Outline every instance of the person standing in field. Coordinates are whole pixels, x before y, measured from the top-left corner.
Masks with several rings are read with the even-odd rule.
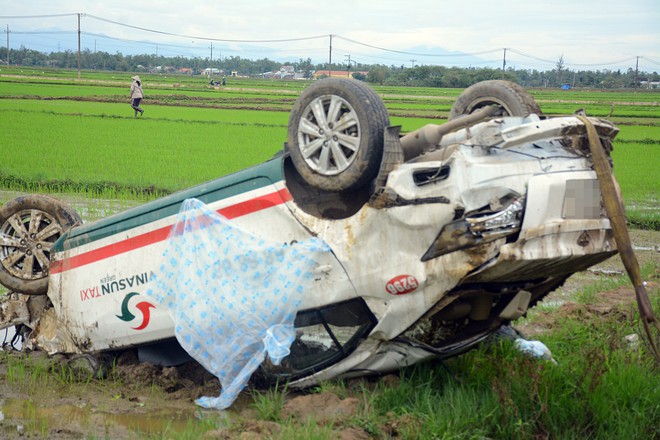
[[[143,93],[140,78],[138,75],[132,77],[133,82],[132,82],[130,90],[131,106],[135,110],[134,117],[138,116],[137,115],[139,111],[141,117],[145,111],[140,108],[140,103],[143,97]]]

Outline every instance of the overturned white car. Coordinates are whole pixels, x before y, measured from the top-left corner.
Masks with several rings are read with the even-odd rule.
[[[20,197],[0,207],[0,281],[13,292],[47,296],[49,303],[37,321],[17,302],[5,303],[5,326],[29,322],[34,328],[25,344],[51,352],[74,353],[114,352],[137,346],[145,359],[176,363],[198,346],[203,332],[177,333],[180,315],[172,312],[173,304],[189,284],[180,281],[169,301],[159,296],[157,279],[166,282],[164,258],[173,258],[171,243],[186,230],[178,216],[184,201],[193,199],[222,217],[223,224],[289,249],[316,241],[305,287],[288,312],[293,328],[278,360],[258,360],[260,379],[287,379],[292,385],[306,386],[328,378],[393,370],[425,359],[460,354],[523,314],[571,276],[617,253],[589,147],[587,124],[595,128],[607,154],[618,129],[607,121],[579,116],[545,118],[531,96],[517,85],[503,81],[486,81],[468,88],[457,100],[448,122],[401,136],[398,127],[390,127],[388,114],[378,95],[361,81],[331,78],[316,82],[303,92],[292,109],[284,154],[259,165],[95,222],[82,225],[77,213],[51,198],[36,195]],[[258,265],[240,275],[228,262],[242,251],[252,253],[251,242],[224,253],[201,246],[186,254],[192,265],[177,265],[174,277],[197,277],[185,304],[192,323],[222,341],[242,330],[241,323],[273,307],[272,299],[287,292],[278,288],[268,297],[245,293],[239,286],[265,285]],[[250,302],[251,313],[225,316],[222,303],[237,295]],[[234,279],[220,302],[211,297],[228,277]],[[207,360],[196,358],[204,367],[220,361],[206,346]],[[203,256],[208,267],[202,271],[195,260]],[[208,215],[194,210],[192,218]],[[257,336],[267,338],[266,327]]]

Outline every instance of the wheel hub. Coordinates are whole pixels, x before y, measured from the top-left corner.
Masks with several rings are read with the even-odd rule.
[[[305,112],[307,117],[300,120],[299,141],[306,162],[311,169],[320,174],[330,176],[338,174],[346,170],[355,160],[360,138],[359,124],[354,110],[347,101],[337,96],[321,96],[310,103]]]
[[[6,220],[0,229],[0,262],[5,269],[14,276],[26,280],[30,280],[42,278],[48,275],[50,251],[52,245],[62,233],[62,229],[52,216],[42,211],[31,209],[21,211],[13,215]]]

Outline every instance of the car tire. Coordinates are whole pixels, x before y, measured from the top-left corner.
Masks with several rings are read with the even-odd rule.
[[[45,294],[48,289],[48,277],[50,265],[50,252],[53,245],[65,232],[75,225],[82,224],[82,220],[73,209],[56,199],[42,195],[27,195],[13,199],[0,207],[0,283],[12,291],[25,294],[38,295]]]
[[[499,106],[501,110],[498,115],[501,116],[516,116],[525,117],[532,113],[541,115],[542,113],[540,108],[532,96],[521,86],[513,82],[502,80],[491,80],[479,82],[473,85],[464,90],[453,105],[449,117],[449,121],[471,113],[483,107],[494,104]]]
[[[389,125],[389,115],[382,101],[373,89],[359,81],[346,78],[327,78],[316,82],[304,90],[296,101],[290,114],[288,129],[288,149],[295,168],[306,183],[311,186],[322,190],[336,192],[350,191],[363,187],[374,179],[378,172],[383,152],[384,129]]]

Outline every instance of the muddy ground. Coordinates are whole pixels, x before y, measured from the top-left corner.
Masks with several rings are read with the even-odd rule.
[[[203,438],[262,438],[277,437],[282,427],[277,423],[259,417],[250,391],[243,392],[232,408],[221,415],[213,411],[202,410],[194,404],[194,399],[203,396],[216,396],[219,392],[219,382],[194,362],[177,368],[164,368],[138,362],[134,354],[126,353],[119,357],[109,376],[102,381],[85,379],[73,381],[69,378],[51,379],[36,387],[28,385],[41,379],[29,373],[19,382],[9,380],[9,362],[0,363],[0,438],[139,438],[145,435],[165,438],[190,429],[192,423],[212,423],[216,428],[209,431]],[[625,287],[599,293],[599,303],[586,307],[573,301],[574,294],[585,286],[624,272],[619,256],[615,257],[569,279],[565,285],[545,300],[554,307],[534,312],[534,318],[529,324],[515,326],[529,338],[542,340],[544,332],[554,327],[559,320],[574,318],[580,313],[604,313],[621,304],[629,304],[630,313],[635,313],[633,289]],[[358,409],[359,395],[342,399],[330,392],[311,394],[292,392],[287,395],[283,413],[302,424],[309,420],[336,426],[336,439],[365,439],[371,437],[363,429],[356,427],[345,428],[346,423],[336,423],[354,415]],[[650,285],[656,290],[660,279],[660,232],[632,230],[631,236],[641,266],[651,267]],[[36,352],[27,354],[33,361],[60,371],[63,359]],[[66,360],[67,365],[77,367],[84,374],[87,363],[83,359],[73,362]],[[385,437],[394,433],[398,419],[383,426]],[[232,430],[217,425],[224,417],[232,421]],[[372,381],[397,381],[397,375],[389,375]]]

